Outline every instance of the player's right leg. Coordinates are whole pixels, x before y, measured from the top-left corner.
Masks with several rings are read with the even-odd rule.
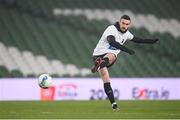
[[[94,65],[91,69],[91,72],[94,73],[99,69],[100,69],[100,65],[101,65],[103,61],[101,57],[97,57],[99,58],[96,58]]]
[[[98,56],[93,58],[95,59],[94,64],[95,65],[91,68],[91,72],[94,73],[98,70],[104,67],[109,67],[114,64],[117,58],[116,57],[113,53],[106,53],[108,54]]]

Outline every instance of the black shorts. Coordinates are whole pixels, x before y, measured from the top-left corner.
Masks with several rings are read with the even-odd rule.
[[[103,57],[107,54],[102,54],[104,55],[93,56],[93,62],[95,65],[95,60],[99,57],[103,59]],[[107,65],[107,68],[111,67],[116,61],[117,60],[117,56],[116,59],[113,63]]]

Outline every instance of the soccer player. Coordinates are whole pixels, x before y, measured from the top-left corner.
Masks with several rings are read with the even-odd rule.
[[[131,21],[130,17],[127,15],[122,15],[119,21],[112,25],[108,26],[102,35],[99,41],[94,50],[93,55],[94,66],[91,69],[92,73],[94,73],[97,71],[98,71],[100,76],[103,81],[104,85],[104,90],[109,99],[110,103],[112,104],[112,108],[114,111],[119,110],[119,109],[116,102],[115,101],[113,91],[111,87],[110,80],[109,71],[108,73],[108,68],[114,64],[116,62],[117,56],[121,51],[128,53],[131,55],[135,54],[135,52],[131,49],[123,45],[127,40],[130,41],[137,43],[146,43],[150,44],[154,43],[158,41],[158,39],[144,39],[136,36],[131,33],[128,29],[130,27]]]

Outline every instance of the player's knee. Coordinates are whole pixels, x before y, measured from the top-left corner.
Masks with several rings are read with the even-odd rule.
[[[106,68],[102,68],[100,71],[101,77],[106,79],[107,78],[109,77],[109,74],[107,70],[103,70]]]
[[[103,58],[103,61],[101,65],[100,64],[100,68],[106,67],[109,63],[109,59],[110,58],[107,57]]]
[[[110,62],[107,64],[111,64],[115,62],[116,60],[116,55],[111,53],[107,54],[104,58],[108,58],[108,62]]]

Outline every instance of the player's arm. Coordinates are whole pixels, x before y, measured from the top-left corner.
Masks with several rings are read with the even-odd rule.
[[[122,45],[116,41],[115,42],[115,37],[113,35],[109,35],[107,38],[107,40],[111,46],[112,46],[123,51],[128,53],[132,55],[135,53],[134,51]]]
[[[135,36],[134,36],[132,40],[130,40],[136,43],[141,43],[152,44],[157,42],[159,40],[157,39],[145,39]]]

